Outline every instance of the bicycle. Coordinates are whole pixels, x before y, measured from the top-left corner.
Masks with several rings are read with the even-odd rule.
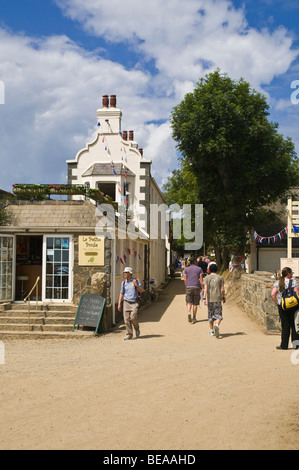
[[[145,292],[145,301],[148,303],[152,301],[156,302],[158,299],[158,293],[157,289],[158,285],[156,280],[155,278],[151,278],[149,282],[150,282],[150,289]]]

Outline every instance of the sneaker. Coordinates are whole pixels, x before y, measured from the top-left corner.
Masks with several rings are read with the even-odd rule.
[[[191,315],[192,314],[188,313],[188,321],[191,323],[192,322]]]
[[[219,330],[219,326],[217,325],[214,326],[215,334],[216,338],[219,338],[219,332],[220,334]]]
[[[210,330],[209,334],[210,336],[214,336],[215,334],[214,330]]]
[[[195,324],[197,322],[196,317],[193,317],[192,323]]]
[[[136,337],[137,339],[140,335],[140,329],[137,329],[136,332]]]
[[[126,335],[124,339],[125,340],[131,340],[132,338],[132,336],[128,335]]]

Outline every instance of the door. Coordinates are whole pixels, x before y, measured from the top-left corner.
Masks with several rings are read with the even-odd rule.
[[[44,236],[43,253],[43,300],[48,301],[71,302],[72,298],[72,261],[73,241],[71,236],[49,236]]]
[[[0,301],[12,301],[14,293],[13,292],[13,261],[14,241],[14,237],[11,235],[0,235]]]

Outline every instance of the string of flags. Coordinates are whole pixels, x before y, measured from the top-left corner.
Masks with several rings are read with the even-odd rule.
[[[121,152],[121,157],[122,163],[120,167],[120,171],[119,175],[123,175],[125,179],[124,184],[124,193],[123,197],[121,194],[121,202],[125,202],[125,204],[128,204],[128,196],[130,193],[128,192],[127,175],[127,169],[124,163],[125,162],[127,162],[127,157],[122,154],[126,154],[126,151],[125,147],[121,146],[120,150]],[[102,139],[102,143],[104,144],[104,148],[107,153],[107,156],[110,160],[110,166],[112,169],[114,175],[118,174],[115,168],[114,162],[113,161],[110,155],[111,155],[107,141],[105,136],[103,136]],[[122,194],[120,183],[118,183],[118,192]],[[98,127],[102,125],[98,121],[97,125]],[[118,135],[122,135],[121,131]]]
[[[287,232],[287,225],[283,230],[274,235],[269,237],[265,237],[261,236],[254,230],[253,231],[253,236],[257,243],[265,244],[266,243],[270,244],[270,243],[274,244],[280,241],[286,236]],[[297,228],[296,232],[297,231],[299,230],[299,227],[296,227]],[[294,228],[294,233],[296,233],[295,231],[295,225]]]
[[[138,259],[141,260],[142,258],[142,256],[135,250],[134,250],[127,248],[124,252],[122,258],[121,256],[117,256],[116,259],[116,263],[121,262],[119,263],[124,264],[126,263],[128,258],[127,257],[126,253],[128,253],[128,255],[134,255],[134,257],[137,257],[138,255]]]

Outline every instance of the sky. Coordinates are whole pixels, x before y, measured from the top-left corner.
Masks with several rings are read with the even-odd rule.
[[[270,110],[269,120],[278,122],[280,134],[291,137],[299,156],[299,4],[296,0],[148,0],[144,2],[135,0],[0,0],[0,189],[10,191],[15,183],[60,184],[67,182],[67,160],[74,159],[78,151],[94,138],[97,128],[96,110],[102,106],[102,94],[117,94],[117,106],[122,112],[122,130],[134,130],[134,138],[143,150],[144,157],[152,160],[152,175],[161,187],[179,164],[175,143],[172,138],[169,120],[173,107],[180,103],[186,93],[192,92],[200,78],[218,68],[233,79],[245,78],[255,90],[266,95]]]

